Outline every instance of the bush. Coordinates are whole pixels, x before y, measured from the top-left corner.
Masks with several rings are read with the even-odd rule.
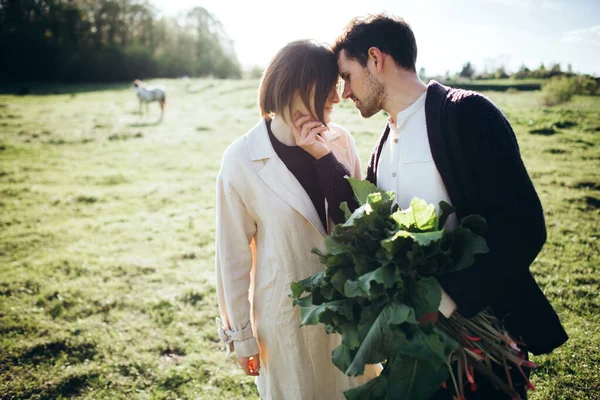
[[[542,103],[547,106],[551,106],[569,102],[576,92],[576,82],[571,78],[562,77],[554,77],[550,79],[548,83],[543,86],[542,91]]]
[[[575,86],[576,94],[585,95],[596,95],[600,94],[598,81],[592,77],[588,75],[583,75],[579,76],[575,76],[569,79],[573,80]]]
[[[550,106],[564,103],[570,101],[573,95],[598,95],[600,90],[599,85],[597,80],[590,76],[583,75],[581,76],[573,76],[571,77],[559,76],[551,78],[548,83],[543,86],[542,91],[542,102],[546,105]]]

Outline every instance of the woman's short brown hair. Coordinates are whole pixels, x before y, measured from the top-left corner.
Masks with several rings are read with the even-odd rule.
[[[262,116],[269,120],[272,113],[281,114],[285,119],[285,111],[291,112],[292,103],[295,91],[298,90],[304,104],[317,120],[324,122],[324,109],[326,102],[338,79],[338,69],[336,59],[330,47],[308,40],[299,40],[290,43],[280,49],[270,62],[262,77],[259,88],[259,108]],[[310,105],[310,94],[314,86],[314,111]]]

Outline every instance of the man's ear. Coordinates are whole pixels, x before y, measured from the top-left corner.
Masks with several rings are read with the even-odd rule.
[[[375,69],[375,71],[381,73],[383,70],[384,59],[384,55],[380,49],[376,47],[370,47],[368,50],[368,64],[372,64]]]

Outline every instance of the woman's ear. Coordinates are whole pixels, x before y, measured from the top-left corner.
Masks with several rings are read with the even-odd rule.
[[[384,71],[383,70],[383,63],[384,59],[383,54],[379,48],[375,47],[370,47],[368,50],[368,56],[367,65],[372,64],[375,69],[375,71],[380,72]]]

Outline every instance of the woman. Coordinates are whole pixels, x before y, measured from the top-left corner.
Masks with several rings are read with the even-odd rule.
[[[371,365],[361,377],[348,377],[338,370],[331,361],[331,352],[341,343],[338,335],[328,335],[322,326],[301,326],[298,306],[294,309],[290,297],[290,283],[307,277],[323,269],[317,257],[309,254],[314,246],[324,250],[324,237],[331,225],[330,214],[337,211],[326,207],[326,194],[336,188],[327,186],[327,174],[347,170],[348,175],[360,177],[360,164],[353,139],[345,129],[330,122],[333,105],[341,101],[336,90],[337,76],[337,63],[330,49],[309,41],[296,41],[287,45],[276,54],[265,71],[259,89],[259,105],[262,118],[250,131],[230,145],[225,152],[217,181],[217,212],[216,255],[217,287],[220,315],[218,320],[219,336],[237,356],[240,365],[248,375],[255,376],[261,399],[344,399],[343,391],[366,382],[376,376],[381,367]],[[302,129],[295,128],[291,120],[300,113],[311,115],[311,121],[304,120]]]

